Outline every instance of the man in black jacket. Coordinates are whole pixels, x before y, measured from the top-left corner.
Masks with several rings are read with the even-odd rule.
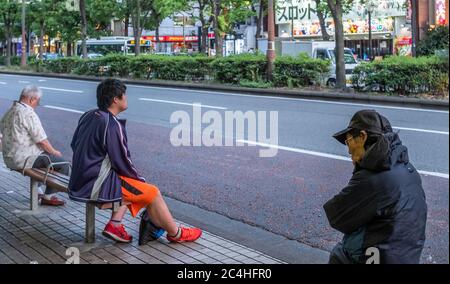
[[[331,226],[344,234],[342,242],[336,245],[330,255],[329,263],[419,263],[425,240],[425,231],[427,215],[427,206],[420,176],[414,167],[409,161],[407,149],[402,143],[397,133],[394,133],[388,120],[373,110],[360,110],[353,116],[347,128],[333,135],[340,143],[347,145],[354,165],[353,176],[346,187],[323,206]]]

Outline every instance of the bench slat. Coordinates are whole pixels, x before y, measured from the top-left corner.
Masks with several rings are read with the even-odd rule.
[[[46,185],[49,186],[53,187],[59,191],[62,192],[68,192],[68,183],[59,180],[49,175],[46,181]],[[38,181],[43,182],[45,177],[45,172],[43,173],[38,169],[26,169],[24,173],[25,173],[25,175]]]
[[[52,178],[68,185],[69,183],[70,177],[63,174],[61,174],[55,171],[49,171],[49,175],[48,173],[47,178]],[[35,171],[41,174],[43,179],[45,178],[45,171],[42,169],[32,169]]]
[[[23,171],[15,170],[26,176],[30,177],[31,181],[31,189],[32,195],[36,193],[36,198],[35,205],[31,204],[31,210],[36,210],[33,208],[37,207],[37,182],[45,182],[47,186],[50,186],[58,190],[58,191],[68,193],[68,186],[70,177],[55,171],[49,171],[46,179],[46,169],[38,169],[30,168]],[[102,210],[107,209],[111,209],[115,210],[114,203],[87,203],[86,206],[86,223],[85,242],[90,243],[95,242],[95,207]]]

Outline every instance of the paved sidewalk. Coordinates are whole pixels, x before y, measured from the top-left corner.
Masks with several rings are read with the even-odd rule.
[[[67,201],[66,205],[58,208],[43,206],[35,213],[29,212],[29,178],[20,175],[5,168],[1,154],[0,157],[0,264],[19,263],[65,263],[69,257],[65,254],[69,247],[77,247],[80,252],[80,263],[94,263],[99,264],[112,263],[116,264],[120,263],[181,264],[221,264],[277,264],[283,262],[262,253],[223,238],[204,231],[201,239],[193,243],[174,244],[168,242],[164,237],[139,247],[137,243],[139,218],[133,219],[128,213],[123,223],[134,238],[132,244],[117,244],[102,236],[101,232],[109,218],[110,210],[96,210],[96,244],[87,244],[83,243],[85,223],[85,207],[83,203],[76,203],[69,200],[67,195],[61,193],[58,195]],[[186,224],[177,220],[178,223]]]

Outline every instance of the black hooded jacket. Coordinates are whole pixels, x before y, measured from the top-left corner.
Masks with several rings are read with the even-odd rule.
[[[380,253],[380,263],[419,263],[425,240],[425,231],[427,215],[427,206],[420,176],[415,168],[409,161],[407,149],[401,142],[397,133],[389,132],[379,137],[375,143],[368,148],[362,160],[356,165],[351,179],[346,187],[323,206],[331,226],[344,234],[342,243],[345,254],[355,263],[365,263],[367,258],[366,251],[369,247],[377,247]]]

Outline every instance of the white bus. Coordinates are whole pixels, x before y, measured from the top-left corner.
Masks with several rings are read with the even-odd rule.
[[[134,55],[135,41],[133,37],[102,37],[99,39],[87,39],[86,42],[88,57],[92,57],[103,56],[112,53],[117,53],[127,55]],[[150,53],[152,49],[151,40],[141,40],[141,53]],[[76,44],[76,52],[77,56],[82,56],[81,39]]]

